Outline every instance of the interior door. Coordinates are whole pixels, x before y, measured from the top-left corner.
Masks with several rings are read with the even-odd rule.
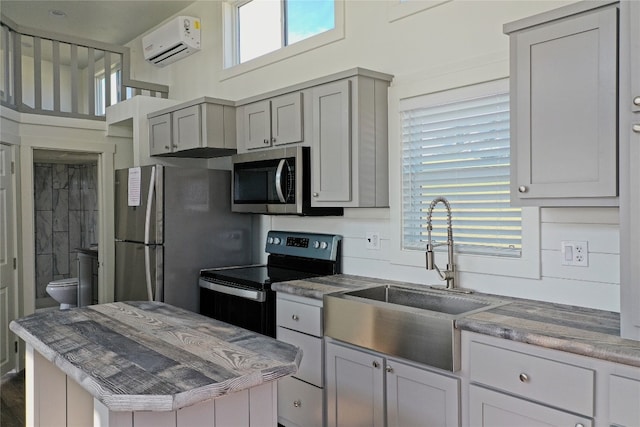
[[[14,156],[13,147],[5,144],[0,144],[0,376],[15,368],[16,364],[15,337],[9,330],[9,323],[16,317],[17,273],[14,263],[16,259],[16,240],[15,236],[16,222],[14,198],[15,194],[15,181],[12,166]]]

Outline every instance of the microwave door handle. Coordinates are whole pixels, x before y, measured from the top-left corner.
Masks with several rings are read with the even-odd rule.
[[[275,176],[276,190],[278,197],[281,203],[286,203],[286,201],[282,187],[282,175],[283,169],[286,163],[286,159],[281,159],[278,165]]]

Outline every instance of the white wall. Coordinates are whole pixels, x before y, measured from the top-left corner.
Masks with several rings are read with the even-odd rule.
[[[322,47],[224,80],[220,78],[222,67],[222,15],[220,2],[200,1],[179,13],[200,17],[202,24],[202,51],[164,68],[158,68],[143,61],[140,38],[128,44],[132,49],[133,78],[170,85],[170,98],[186,100],[204,95],[237,100],[357,66],[394,74],[393,88],[407,94],[407,88],[419,88],[405,96],[419,95],[508,76],[508,39],[502,32],[502,24],[570,3],[565,1],[513,1],[455,0],[390,23],[388,1],[345,1],[345,38]],[[541,278],[536,280],[498,275],[459,273],[460,286],[483,291],[619,311],[619,251],[618,210],[609,208],[593,209],[543,209],[541,213],[540,254]],[[344,236],[344,272],[426,284],[437,282],[436,276],[422,268],[391,264],[391,236],[398,232],[398,224],[392,221],[389,209],[349,209],[343,218],[264,217],[263,227],[338,233]],[[589,245],[589,268],[561,266],[560,240],[587,240]],[[366,231],[380,231],[382,239],[381,251],[367,250],[364,244]],[[399,141],[390,135],[390,148],[394,149]],[[397,113],[397,106],[390,105],[390,117]]]

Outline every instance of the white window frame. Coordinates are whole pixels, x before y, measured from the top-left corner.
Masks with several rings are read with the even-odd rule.
[[[106,78],[106,70],[102,70],[95,74],[94,81],[94,88],[95,92],[94,101],[94,111],[96,116],[102,116],[106,115],[105,96],[111,96],[111,94],[108,95],[102,90],[101,81]],[[111,90],[116,89],[116,94],[121,85],[122,73],[122,69],[120,64],[113,64],[109,76],[110,80],[112,75],[116,75],[116,85],[111,84]],[[111,103],[111,106],[120,101],[116,101]],[[122,98],[122,94],[120,94],[120,98]]]
[[[334,28],[324,32],[281,48],[261,56],[238,64],[238,46],[237,15],[238,7],[247,2],[247,0],[225,0],[222,4],[223,44],[223,68],[220,74],[221,81],[228,79],[300,54],[343,39],[345,35],[345,23],[344,16],[345,0],[334,0]]]
[[[454,253],[454,262],[458,271],[465,272],[537,279],[541,278],[540,249],[540,210],[535,207],[522,207],[522,249],[521,256],[516,258],[485,255]],[[444,102],[456,100],[453,91],[448,89],[435,92],[429,90],[429,84],[420,82],[406,85],[398,84],[389,89],[389,130],[390,148],[389,153],[390,189],[400,189],[402,181],[402,151],[400,110],[403,101],[432,93]],[[402,248],[402,191],[390,191],[391,244],[390,263],[419,267],[425,267],[425,251],[407,250]],[[508,89],[508,78],[486,82],[470,83],[466,89],[465,97],[470,97],[487,95],[498,86]],[[447,265],[446,252],[436,252],[436,264]],[[455,243],[455,229],[453,236]],[[459,89],[455,86],[450,89]]]

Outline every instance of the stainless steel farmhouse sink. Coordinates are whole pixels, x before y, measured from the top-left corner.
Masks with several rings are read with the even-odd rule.
[[[324,330],[326,336],[393,356],[400,357],[446,370],[455,371],[459,370],[460,360],[460,333],[455,327],[455,320],[470,314],[500,306],[509,303],[497,299],[475,295],[460,294],[449,291],[440,291],[427,288],[423,289],[394,285],[384,285],[369,288],[328,294],[324,296]]]

